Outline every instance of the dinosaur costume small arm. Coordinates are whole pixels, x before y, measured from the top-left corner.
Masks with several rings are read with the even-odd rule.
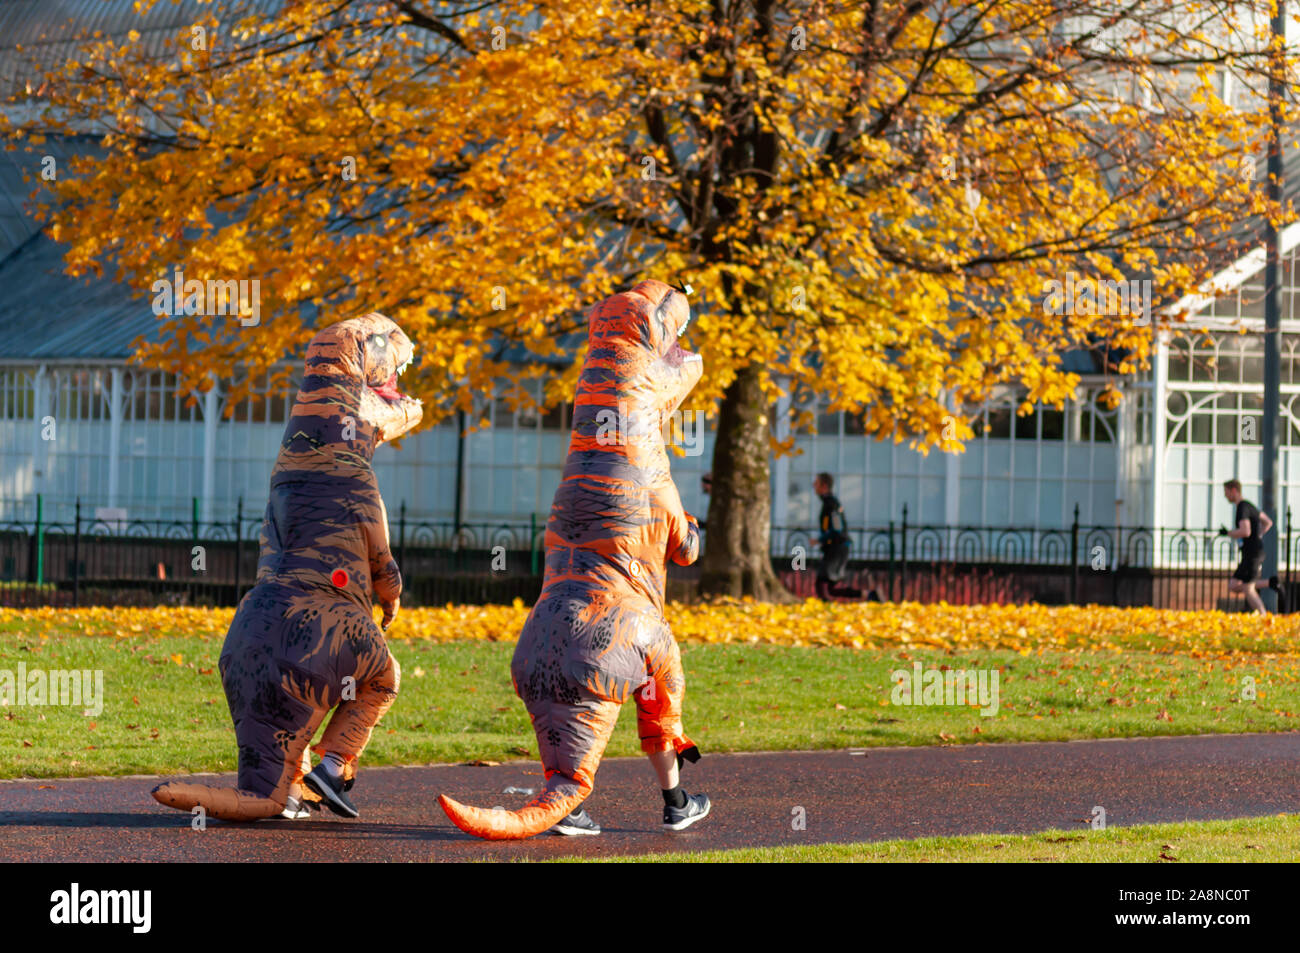
[[[673,749],[692,761],[699,753],[682,731],[683,674],[678,648],[663,614],[667,561],[689,566],[699,557],[699,524],[684,510],[671,476],[661,428],[702,376],[702,360],[676,343],[691,318],[686,296],[660,281],[647,280],[596,305],[589,314],[589,350],[579,378],[568,457],[547,524],[543,589],[524,626],[512,662],[512,679],[533,723],[546,779],[544,790],[520,811],[482,810],[443,796],[438,801],[458,828],[486,839],[517,839],[541,833],[576,808],[592,791],[596,770],[623,703],[635,696],[642,749],[649,753]]]
[[[187,811],[201,805],[211,817],[248,821],[280,814],[289,792],[309,767],[308,744],[329,711],[335,710],[315,752],[337,754],[345,760],[344,777],[350,781],[373,728],[396,697],[401,672],[373,618],[372,599],[382,607],[386,626],[398,610],[402,578],[390,550],[386,512],[370,461],[378,443],[400,437],[422,418],[422,405],[398,391],[397,378],[413,357],[412,343],[393,321],[373,312],[326,327],[309,344],[304,375],[274,468],[263,527],[256,585],[243,598],[224,642],[219,667],[238,742],[238,789],[179,782],[164,783],[151,793],[160,803]]]

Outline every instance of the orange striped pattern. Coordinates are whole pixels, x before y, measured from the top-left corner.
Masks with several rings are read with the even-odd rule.
[[[567,463],[553,503],[545,537],[546,565],[542,592],[524,627],[512,661],[513,682],[532,719],[546,778],[545,790],[519,812],[483,811],[442,796],[440,804],[460,829],[487,839],[523,838],[544,831],[581,804],[593,789],[595,773],[623,702],[635,701],[643,750],[694,752],[682,729],[682,702],[685,684],[678,649],[663,615],[667,562],[689,565],[699,557],[699,523],[684,510],[670,473],[662,430],[702,375],[702,361],[677,343],[691,316],[685,295],[659,281],[647,280],[594,306],[589,315],[589,348],[579,379]]]

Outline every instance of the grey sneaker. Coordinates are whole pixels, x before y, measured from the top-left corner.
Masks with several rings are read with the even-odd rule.
[[[345,793],[350,785],[342,781],[333,779],[319,763],[303,780],[305,785],[309,787],[323,799],[324,805],[337,815],[350,818],[357,818],[360,814]]]
[[[684,829],[707,816],[712,808],[707,794],[691,795],[687,794],[687,804],[680,808],[664,806],[663,825],[666,830],[679,831]]]
[[[552,827],[550,831],[555,834],[568,836],[589,835],[597,835],[601,833],[601,827],[580,807]]]

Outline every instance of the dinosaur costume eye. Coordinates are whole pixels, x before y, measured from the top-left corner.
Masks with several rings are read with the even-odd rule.
[[[386,348],[388,342],[386,337],[381,334],[374,334],[371,339],[372,343],[378,348],[382,349]]]

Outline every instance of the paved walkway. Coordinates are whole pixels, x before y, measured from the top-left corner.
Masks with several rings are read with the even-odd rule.
[[[1026,833],[1052,828],[1085,829],[1095,807],[1104,807],[1107,826],[1300,812],[1300,732],[1025,744],[710,755],[682,772],[686,789],[709,793],[714,805],[711,816],[679,835],[660,830],[662,803],[645,759],[610,759],[603,763],[588,808],[605,829],[599,837],[565,838],[546,834],[525,842],[481,842],[459,832],[435,804],[438,792],[478,806],[516,808],[528,799],[503,789],[540,786],[540,766],[534,761],[495,765],[364,768],[352,796],[363,816],[354,822],[326,814],[307,821],[231,824],[210,820],[206,831],[192,831],[189,815],[163,808],[148,796],[157,778],[0,782],[0,861],[422,861],[592,856],[754,846],[866,841],[970,833]],[[207,783],[234,783],[229,775],[202,778]],[[806,829],[793,829],[801,813]]]

